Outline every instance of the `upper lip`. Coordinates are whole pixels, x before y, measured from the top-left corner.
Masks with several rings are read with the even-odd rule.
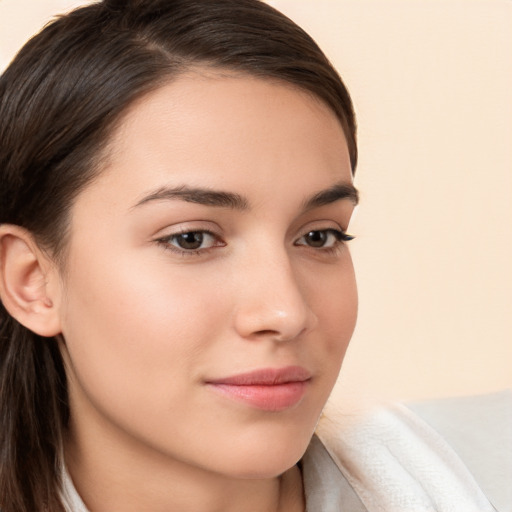
[[[303,382],[311,379],[311,374],[305,368],[298,366],[288,366],[280,368],[264,368],[235,375],[206,381],[210,384],[218,384],[243,386],[258,385],[277,385],[292,382]]]

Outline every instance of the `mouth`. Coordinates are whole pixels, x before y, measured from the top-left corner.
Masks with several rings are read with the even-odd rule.
[[[282,368],[267,368],[205,382],[211,389],[227,398],[264,411],[277,412],[292,408],[300,403],[306,392],[311,380],[311,374],[303,368],[298,366],[291,366]]]

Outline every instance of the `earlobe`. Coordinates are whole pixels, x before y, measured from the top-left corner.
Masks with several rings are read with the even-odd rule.
[[[58,298],[55,294],[56,286],[50,286],[49,280],[57,279],[57,275],[49,260],[38,247],[30,233],[19,226],[5,224],[0,226],[0,297],[4,306],[10,314],[20,323],[37,334],[47,337],[55,336],[60,333],[60,320],[57,307]]]

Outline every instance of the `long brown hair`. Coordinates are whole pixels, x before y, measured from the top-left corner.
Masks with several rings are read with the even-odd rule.
[[[350,97],[339,76],[316,44],[305,32],[283,15],[259,0],[106,0],[76,10],[53,21],[26,44],[0,78],[0,223],[16,224],[29,230],[40,245],[60,264],[64,261],[70,208],[74,198],[101,169],[101,156],[114,126],[134,100],[178,76],[192,66],[205,65],[287,82],[311,93],[326,103],[338,117],[346,136],[353,170],[357,159],[354,116]],[[62,439],[69,417],[65,371],[56,340],[36,335],[13,319],[0,302],[0,507],[3,512],[65,511],[60,495],[62,463]]]

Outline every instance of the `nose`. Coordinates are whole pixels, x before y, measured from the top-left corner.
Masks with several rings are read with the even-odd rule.
[[[283,254],[279,256],[269,255],[253,258],[250,262],[246,261],[242,272],[243,278],[239,280],[237,286],[238,290],[235,308],[235,328],[239,335],[247,339],[257,339],[268,338],[278,341],[293,340],[305,332],[313,329],[317,323],[317,317],[308,304],[305,290],[291,265],[287,255]]]

